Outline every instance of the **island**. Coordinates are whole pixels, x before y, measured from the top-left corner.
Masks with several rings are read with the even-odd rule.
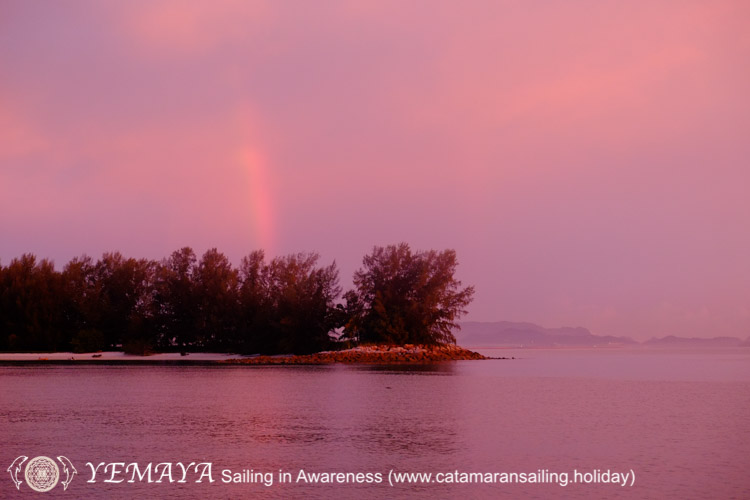
[[[483,359],[481,355],[456,346],[457,321],[473,298],[474,287],[464,285],[454,277],[458,262],[455,250],[412,251],[407,243],[376,248],[362,259],[362,267],[353,274],[353,288],[343,293],[336,264],[320,265],[317,253],[298,253],[266,260],[263,250],[251,251],[236,267],[216,248],[206,251],[200,259],[190,247],[179,249],[161,261],[127,258],[118,252],[106,253],[96,262],[88,256],[71,259],[60,272],[51,261],[27,253],[0,268],[0,352],[7,352],[0,360],[72,362],[129,362],[141,359],[169,362],[198,359],[246,364],[314,364],[338,362],[428,362],[459,359]]]

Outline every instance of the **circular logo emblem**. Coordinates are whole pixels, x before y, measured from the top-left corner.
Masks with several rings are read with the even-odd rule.
[[[25,478],[28,485],[31,489],[40,492],[46,492],[55,487],[60,477],[58,465],[51,459],[45,456],[39,456],[30,460],[27,465],[25,471]]]

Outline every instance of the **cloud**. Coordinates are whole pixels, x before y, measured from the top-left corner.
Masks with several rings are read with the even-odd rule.
[[[647,325],[667,314],[653,306],[669,296],[679,310],[695,310],[705,303],[713,315],[733,316],[748,297],[747,232],[743,230],[750,213],[746,195],[749,120],[747,7],[738,2],[620,3],[550,3],[532,8],[522,2],[318,2],[166,2],[82,2],[39,9],[26,2],[11,3],[0,38],[0,134],[7,139],[0,146],[0,254],[4,261],[27,249],[62,260],[74,254],[107,249],[159,257],[181,245],[218,246],[235,258],[259,246],[275,245],[278,252],[317,250],[339,261],[346,279],[372,245],[407,240],[416,248],[454,246],[460,251],[462,279],[480,289],[471,311],[476,319],[523,319],[545,323],[599,324],[612,331]],[[721,309],[699,294],[718,296],[733,307]],[[554,302],[560,295],[569,298],[569,307]],[[683,325],[673,314],[663,324]]]
[[[129,38],[142,52],[144,56],[167,57],[182,57],[203,56],[228,44],[252,40],[254,32],[268,23],[270,10],[269,5],[266,1],[246,0],[222,0],[214,2],[208,2],[197,0],[160,0],[129,2],[128,6],[118,5],[121,34]]]
[[[4,162],[24,158],[44,151],[49,148],[49,140],[38,128],[32,119],[21,109],[11,104],[10,99],[4,99],[0,95],[0,137],[4,137],[0,145],[0,161]],[[4,170],[0,170],[1,175]],[[7,169],[4,173],[8,174]]]

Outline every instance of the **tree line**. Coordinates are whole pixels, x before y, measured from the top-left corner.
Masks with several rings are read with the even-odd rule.
[[[218,249],[209,249],[199,258],[189,246],[178,250],[161,261],[127,258],[118,252],[105,253],[97,262],[87,256],[75,257],[58,272],[52,262],[27,253],[0,268],[0,351],[64,351],[87,352],[112,349],[141,354],[157,351],[202,351],[253,353],[310,353],[357,343],[421,344],[454,343],[453,329],[473,297],[474,287],[463,287],[454,275],[458,264],[454,250],[413,252],[406,243],[374,248],[354,275],[354,288],[342,295],[337,264],[320,265],[317,253],[299,253],[267,260],[262,249],[245,256],[236,268]]]

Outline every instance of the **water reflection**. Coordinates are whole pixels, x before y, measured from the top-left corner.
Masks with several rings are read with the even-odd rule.
[[[440,363],[420,364],[396,364],[374,365],[352,365],[345,368],[350,369],[369,372],[380,372],[404,374],[423,374],[446,375],[454,375],[457,371],[457,362],[438,362]]]
[[[525,375],[526,360],[375,366],[223,367],[0,367],[0,463],[9,464],[20,454],[65,454],[75,463],[90,461],[208,461],[229,469],[339,471],[496,471],[587,468],[634,468],[640,473],[637,490],[616,491],[600,487],[507,487],[502,492],[515,497],[586,497],[737,496],[738,485],[748,486],[745,471],[750,468],[745,418],[750,412],[750,387],[746,381],[698,382],[618,379],[580,376],[602,365],[601,357],[588,362],[581,354],[564,377],[564,356],[548,359],[558,376]],[[83,480],[75,484],[77,496],[119,498],[150,497],[173,498],[244,497],[260,492],[269,497],[326,498],[453,497],[496,498],[500,487],[427,485],[400,488],[343,486],[335,491],[322,485],[228,486],[162,485],[158,491],[143,485],[88,485]],[[627,361],[612,356],[620,368]],[[680,365],[665,359],[667,367]]]

